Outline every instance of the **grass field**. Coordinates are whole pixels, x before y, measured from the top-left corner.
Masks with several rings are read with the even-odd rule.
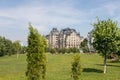
[[[120,80],[120,62],[111,62],[109,59],[107,62],[107,73],[105,74],[103,74],[103,58],[100,56],[96,54],[91,54],[93,55],[87,54],[81,54],[82,67],[84,68],[83,73],[82,72],[81,79],[79,80]],[[47,71],[46,80],[72,80],[70,74],[71,76],[71,64],[72,58],[74,54],[57,54],[51,55],[53,54],[47,54],[48,63],[47,66]],[[17,60],[16,55],[10,56],[0,57],[0,80],[26,80],[25,74],[26,68],[26,58],[25,54],[21,54],[23,55],[19,55],[19,58]]]

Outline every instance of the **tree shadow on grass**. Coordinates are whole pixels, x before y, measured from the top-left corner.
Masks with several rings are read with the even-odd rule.
[[[115,65],[107,64],[107,66],[116,67],[120,67],[119,65]],[[102,64],[97,64],[95,65],[104,66],[103,64]]]
[[[83,72],[92,72],[99,73],[103,73],[103,70],[91,68],[85,68],[84,67]]]
[[[120,61],[108,61],[108,63],[120,63]]]

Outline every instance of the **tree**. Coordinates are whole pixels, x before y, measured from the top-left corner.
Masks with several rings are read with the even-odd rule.
[[[19,42],[18,40],[13,43],[15,53],[17,54],[17,59],[18,57],[18,53],[19,55],[21,51],[21,47],[20,40]]]
[[[70,48],[68,48],[69,54],[70,52],[75,53],[79,53],[80,52],[78,48],[74,47]]]
[[[93,33],[94,40],[93,41],[93,46],[97,51],[97,52],[103,56],[104,58],[104,73],[106,73],[106,64],[107,56],[110,54],[115,52],[117,46],[116,42],[118,35],[117,37],[118,32],[117,23],[112,21],[111,19],[105,20],[100,20],[98,19],[96,23],[93,24],[94,28]]]
[[[62,54],[65,54],[66,52],[66,48],[61,48],[60,50]]]
[[[5,46],[3,42],[3,39],[0,35],[0,56],[4,56],[4,46]]]
[[[9,57],[12,53],[12,47],[13,45],[11,40],[4,38],[6,37],[1,37],[0,35],[0,56],[9,55]]]
[[[79,76],[81,75],[82,71],[81,61],[80,58],[80,54],[76,54],[73,59],[72,66],[71,71],[72,69],[72,78],[75,80],[79,80]]]
[[[53,47],[51,50],[50,48],[50,53],[55,54],[56,52],[56,51]]]
[[[73,47],[72,49],[71,47],[71,52],[75,53],[79,53],[79,49],[75,47]]]
[[[26,53],[27,47],[25,46],[21,46],[21,54],[25,54]]]
[[[9,56],[13,54],[17,54],[21,52],[21,46],[19,42],[19,41],[12,42],[11,40],[4,38],[6,37],[1,37],[0,35],[0,56],[9,55]]]
[[[120,62],[120,29],[118,29],[116,40],[114,43],[117,45],[114,46],[114,50],[115,49],[113,53],[115,53],[114,56],[116,59],[117,60],[119,60]]]
[[[5,44],[4,49],[4,54],[6,55],[10,55],[8,56],[12,55],[12,49],[13,45],[11,40],[3,38],[4,42],[4,46]]]
[[[80,49],[85,53],[89,52],[88,43],[88,41],[86,37],[81,43],[80,45]]]
[[[45,78],[46,70],[46,62],[45,49],[47,45],[46,42],[46,38],[45,40],[44,36],[40,35],[37,30],[33,28],[31,24],[29,24],[29,29],[28,42],[27,57],[27,70],[26,72],[27,80],[41,80]]]
[[[70,53],[71,52],[71,48],[67,48],[66,51],[66,53]]]

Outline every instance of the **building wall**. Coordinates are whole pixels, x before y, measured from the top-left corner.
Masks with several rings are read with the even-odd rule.
[[[95,49],[94,49],[92,44],[94,39],[93,36],[93,32],[92,34],[93,30],[89,32],[87,36],[88,36],[88,43],[89,51],[91,52],[95,52]]]
[[[66,43],[66,36],[65,33],[64,35],[62,31],[59,36],[59,48],[64,48]]]
[[[60,31],[60,32],[56,29],[52,29],[52,31],[50,32],[48,40],[49,44],[49,48],[70,48],[74,47],[79,48],[81,41],[80,35],[73,29],[67,28]]]
[[[49,48],[59,48],[58,44],[59,44],[58,40],[59,42],[59,31],[55,28],[53,28],[49,35]]]
[[[79,48],[81,42],[80,41],[80,36],[79,36],[74,32],[71,33],[71,34],[67,36],[66,41],[66,46],[64,47],[69,48],[70,48],[74,47]]]

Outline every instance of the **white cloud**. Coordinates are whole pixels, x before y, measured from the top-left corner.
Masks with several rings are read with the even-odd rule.
[[[29,21],[34,25],[38,25],[35,27],[40,30],[40,32],[46,31],[48,30],[48,26],[50,25],[54,27],[55,26],[60,25],[58,26],[63,26],[75,24],[79,24],[83,22],[86,16],[86,13],[85,13],[81,11],[77,10],[74,8],[70,6],[64,5],[67,3],[63,4],[63,3],[58,6],[57,7],[57,3],[56,5],[51,5],[53,6],[49,5],[47,6],[41,5],[43,6],[39,5],[29,5],[12,8],[9,8],[0,10],[0,16],[5,17],[7,17],[13,19],[12,21],[10,20],[9,19],[6,23],[6,20],[2,19],[2,23],[4,23],[8,25],[0,24],[6,26],[7,26],[11,24],[17,24],[14,22],[19,22],[21,23],[16,23],[20,25],[21,25],[21,24],[25,26],[23,26],[24,28]]]
[[[73,3],[75,2],[72,0],[67,0],[60,2],[56,0],[57,1],[52,4],[46,4],[40,3],[38,4],[39,1],[32,3],[15,7],[5,8],[0,10],[0,15],[2,18],[0,17],[0,28],[2,27],[15,26],[20,28],[26,29],[27,26],[28,28],[28,22],[30,22],[38,29],[40,33],[47,34],[49,33],[52,27],[57,27],[61,28],[61,26],[64,27],[64,26],[68,27],[74,25],[79,25],[80,27],[80,29],[83,33],[87,34],[86,30],[89,31],[85,28],[87,27],[88,28],[92,22],[94,22],[97,16],[101,18],[102,17],[111,17],[115,19],[120,20],[120,14],[119,16],[120,10],[120,6],[118,5],[119,1],[117,2],[111,3],[113,2],[108,2],[97,7],[92,8],[94,9],[89,9],[83,10],[75,7]],[[15,38],[17,39],[19,36]],[[21,38],[22,38],[22,36],[20,37]],[[78,27],[77,29],[79,29]],[[86,31],[83,31],[84,30]]]

